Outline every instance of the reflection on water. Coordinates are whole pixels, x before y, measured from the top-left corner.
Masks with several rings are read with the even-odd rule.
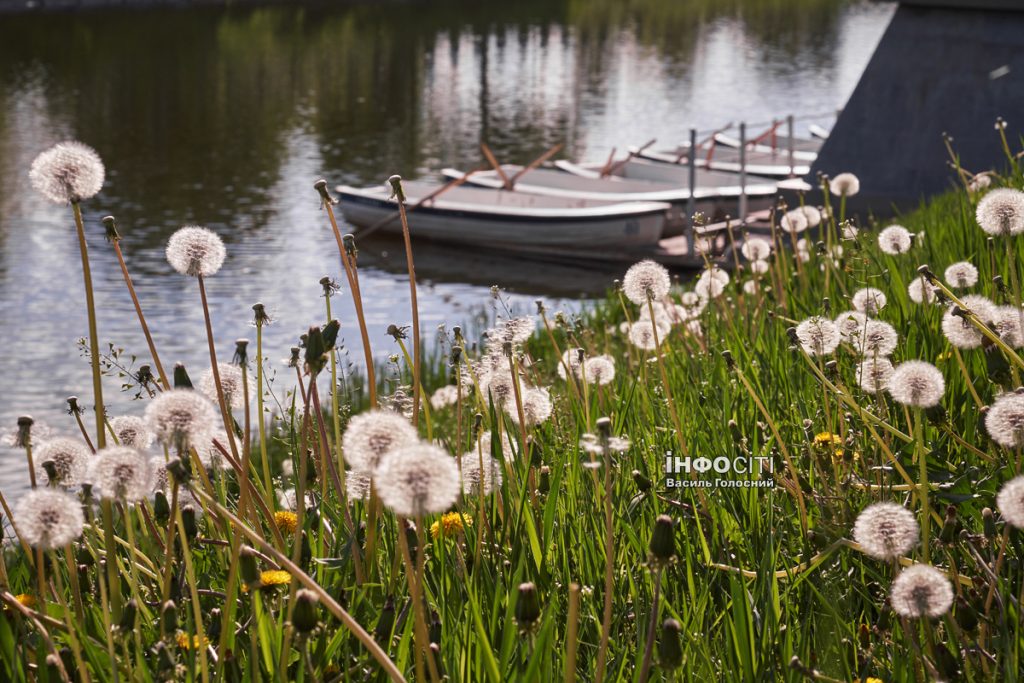
[[[184,360],[198,377],[204,365],[203,325],[194,283],[174,275],[161,253],[167,236],[183,223],[205,224],[225,237],[230,258],[209,285],[221,355],[229,356],[234,338],[249,335],[250,304],[262,300],[277,317],[265,340],[271,358],[283,358],[299,333],[324,314],[318,281],[326,273],[341,279],[335,247],[311,184],[318,176],[350,184],[378,183],[394,172],[413,178],[443,165],[470,166],[479,162],[478,144],[485,139],[503,161],[526,161],[559,141],[576,158],[605,158],[610,149],[649,139],[680,140],[691,125],[706,129],[724,122],[833,110],[847,98],[891,14],[891,6],[815,0],[527,0],[482,3],[472,0],[360,4],[330,9],[278,7],[239,11],[166,11],[6,17],[0,25],[0,321],[0,374],[6,386],[0,406],[0,424],[13,426],[15,415],[30,412],[63,430],[69,423],[60,410],[67,394],[89,395],[88,367],[74,343],[86,330],[78,256],[69,210],[47,204],[27,188],[26,170],[37,152],[61,138],[80,138],[100,151],[110,173],[103,193],[86,206],[103,340],[142,353],[145,347],[98,218],[113,213],[125,237],[122,244],[165,364]],[[571,308],[581,296],[597,294],[618,274],[569,269],[424,244],[417,247],[423,327],[461,323],[491,304],[487,286],[503,285],[513,306],[530,307],[539,295]],[[376,352],[394,352],[384,328],[409,319],[401,244],[376,238],[360,245],[363,283]],[[350,302],[343,294],[336,307],[353,358],[361,358]],[[5,456],[0,485],[19,486],[20,461]],[[140,410],[107,382],[112,414]]]

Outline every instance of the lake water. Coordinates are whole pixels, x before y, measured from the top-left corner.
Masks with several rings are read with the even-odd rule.
[[[90,396],[89,369],[75,342],[87,332],[77,243],[69,209],[46,203],[30,189],[26,174],[34,155],[56,141],[75,137],[95,147],[106,162],[109,177],[102,193],[85,204],[102,339],[145,356],[145,347],[113,253],[102,237],[101,215],[115,214],[124,237],[122,245],[165,366],[181,359],[196,379],[209,363],[196,284],[172,272],[162,255],[167,237],[182,224],[202,223],[224,236],[229,255],[223,270],[208,282],[221,360],[229,360],[235,338],[253,335],[250,304],[262,300],[277,322],[266,330],[266,351],[271,359],[285,358],[300,332],[324,316],[319,280],[325,273],[343,281],[333,238],[311,183],[321,175],[334,184],[373,184],[397,172],[410,179],[446,165],[466,167],[480,163],[479,142],[487,141],[501,160],[526,162],[560,141],[571,158],[603,160],[614,146],[683,139],[689,129],[833,111],[845,103],[893,12],[893,5],[813,0],[520,0],[509,2],[462,1],[354,4],[328,9],[284,7],[238,10],[151,11],[5,17],[0,22],[0,376],[0,426],[13,432],[16,416],[29,413],[61,432],[73,432],[64,401],[68,395]],[[619,273],[559,268],[428,244],[415,244],[424,339],[441,323],[464,324],[493,310],[489,286],[500,285],[510,305],[526,309],[540,296],[554,307],[572,308],[605,288]],[[361,279],[375,352],[383,357],[397,350],[383,329],[410,319],[401,242],[373,239],[360,244]],[[0,488],[18,490],[26,481],[22,456],[0,448]],[[352,360],[362,359],[350,298],[334,300]],[[110,378],[104,389],[112,415],[142,411]]]

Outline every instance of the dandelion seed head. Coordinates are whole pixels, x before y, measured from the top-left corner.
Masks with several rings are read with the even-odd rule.
[[[969,262],[963,261],[951,265],[944,270],[944,278],[948,285],[955,289],[963,289],[971,287],[977,283],[979,274],[977,268]]]
[[[920,408],[931,408],[938,404],[942,398],[945,390],[945,383],[942,373],[932,364],[917,360],[912,360],[903,363],[895,368],[889,383],[888,390],[893,399],[899,403]]]
[[[652,351],[656,349],[659,343],[663,341],[667,330],[662,328],[656,329],[654,324],[649,321],[637,321],[631,325],[629,332],[629,341],[635,346],[646,351]]]
[[[894,503],[876,503],[864,509],[857,518],[853,530],[854,539],[860,544],[864,553],[873,558],[881,560],[893,560],[910,552],[919,542],[919,527],[914,514],[902,506]]]
[[[955,305],[950,305],[942,317],[941,326],[944,335],[952,346],[962,349],[972,349],[981,347],[983,336],[966,318],[954,314]]]
[[[559,377],[563,379],[567,379],[566,367],[571,372],[574,377],[580,377],[581,367],[579,349],[571,348],[562,353],[562,362],[558,363],[557,370]]]
[[[878,243],[881,250],[885,253],[891,255],[899,255],[908,252],[912,245],[912,235],[905,227],[898,225],[890,225],[882,230],[878,235]]]
[[[765,260],[756,260],[749,262],[748,267],[750,272],[756,275],[762,275],[768,272],[770,268],[769,262]]]
[[[80,142],[74,141],[65,141],[57,144],[39,154],[32,163],[29,174],[29,178],[34,188],[48,199],[57,204],[67,204],[88,199],[96,195],[102,188],[105,178],[105,169],[101,159],[94,149]]]
[[[937,288],[930,283],[923,275],[914,279],[908,286],[908,297],[915,303],[921,304],[928,303],[933,303],[936,299],[936,294]]]
[[[805,205],[792,211],[802,213],[806,221],[808,228],[813,228],[818,226],[822,222],[823,216],[822,211],[816,207],[808,205]]]
[[[228,436],[223,427],[215,427],[211,432],[202,436],[193,444],[201,462],[206,469],[212,471],[222,471],[230,469],[230,465],[223,452],[218,447],[215,442],[225,449],[229,448]]]
[[[1017,476],[1003,485],[996,497],[996,505],[1003,519],[1012,526],[1019,529],[1024,528],[1024,476]]]
[[[238,409],[244,407],[245,395],[242,370],[238,366],[225,363],[218,363],[218,372],[226,407]],[[201,375],[199,383],[201,393],[207,397],[214,404],[220,404],[212,370],[207,370]]]
[[[474,450],[466,453],[459,459],[459,465],[461,472],[461,486],[465,495],[477,495],[481,493],[486,496],[501,487],[503,479],[502,463],[490,455],[489,450],[483,450],[479,453]]]
[[[36,467],[36,474],[45,483],[52,483],[67,487],[75,486],[81,483],[88,467],[88,463],[92,455],[86,444],[76,439],[64,437],[59,437],[45,441],[36,448],[33,456]],[[51,482],[43,466],[48,461],[53,463],[56,475],[55,481]]]
[[[858,384],[865,392],[875,394],[887,389],[894,371],[894,366],[888,358],[868,358],[858,364],[856,370],[856,376]]]
[[[714,278],[709,277],[707,278],[700,278],[695,282],[694,290],[699,296],[706,300],[714,299],[720,296],[724,293],[726,284],[719,280]]]
[[[760,288],[758,280],[751,279],[744,282],[742,287],[744,292],[749,295],[754,295],[759,292]]]
[[[552,404],[548,389],[532,387],[524,388],[521,395],[524,422],[528,425],[538,425],[550,418],[552,411]],[[519,420],[518,409],[512,400],[506,403],[506,409],[514,422],[518,424]]]
[[[991,300],[984,296],[971,294],[959,298],[964,306],[978,317],[982,321],[988,323],[993,322],[998,307]]]
[[[698,317],[703,311],[707,303],[707,299],[701,296],[695,291],[681,293],[679,306],[685,311],[685,319],[692,319]]]
[[[796,334],[801,346],[805,352],[812,356],[828,355],[834,352],[841,340],[839,330],[835,323],[825,317],[814,316],[803,321],[797,325]]]
[[[296,511],[298,503],[298,494],[295,488],[291,488],[282,490],[277,493],[278,505],[285,510]],[[311,491],[307,491],[305,495],[306,508],[314,506],[316,501]]]
[[[758,261],[767,259],[771,253],[771,244],[767,240],[759,238],[749,238],[744,241],[741,247],[741,252],[748,261]]]
[[[992,319],[991,326],[993,330],[1006,345],[1012,348],[1019,348],[1024,345],[1024,331],[1021,326],[1021,311],[1011,306],[996,306],[992,312]]]
[[[187,389],[174,389],[160,394],[151,401],[145,410],[144,417],[146,423],[158,442],[174,450],[182,451],[198,441],[199,437],[208,433],[214,428],[217,415],[209,401],[197,392]]]
[[[890,601],[895,613],[906,618],[938,617],[948,612],[952,605],[954,594],[948,578],[939,570],[929,565],[917,564],[903,570],[894,580],[891,588]]]
[[[807,216],[803,211],[797,210],[792,210],[785,213],[781,218],[779,224],[781,229],[791,235],[799,234],[805,231],[809,226]]]
[[[352,417],[346,430],[342,441],[345,460],[354,469],[373,473],[384,456],[392,450],[416,444],[419,440],[416,430],[404,417],[394,412],[382,410],[372,410]]]
[[[182,275],[210,277],[219,271],[226,257],[225,247],[220,237],[209,229],[197,226],[185,226],[174,233],[169,240],[166,249],[166,257],[173,268]]]
[[[883,291],[876,288],[867,287],[858,290],[854,293],[851,302],[856,310],[869,316],[874,316],[878,315],[879,311],[884,308],[887,302],[887,298]]]
[[[1024,192],[1015,189],[1005,188],[1000,188],[988,192],[978,203],[976,213],[977,222],[986,233],[996,236],[1002,235],[1007,236],[1017,235],[1024,232]]]
[[[112,419],[110,425],[117,438],[120,445],[134,448],[141,451],[149,448],[155,438],[144,419],[134,416],[120,416]]]
[[[840,335],[841,341],[851,342],[856,336],[861,334],[866,324],[868,318],[865,314],[859,311],[845,311],[837,316],[834,321]]]
[[[851,197],[859,193],[860,188],[860,182],[857,176],[848,172],[837,174],[829,183],[829,189],[834,196]]]
[[[375,472],[374,479],[382,503],[399,515],[415,518],[425,515],[444,512],[457,501],[460,491],[460,479],[456,460],[438,447],[425,443],[420,443],[389,451],[384,457]]]
[[[148,496],[152,489],[153,475],[149,459],[134,449],[123,446],[114,446],[102,450],[91,460],[89,478],[94,487],[99,489],[102,499],[113,499],[126,503],[136,502]]]
[[[501,436],[500,453],[503,459],[507,462],[513,462],[515,458],[515,454],[512,447],[512,444],[506,432],[501,431]],[[488,454],[492,453],[492,432],[486,431],[481,434],[479,438],[479,447],[483,453]]]
[[[853,337],[853,344],[860,354],[867,356],[888,356],[895,350],[898,340],[898,335],[893,326],[885,322],[877,320],[868,320],[859,334]]]
[[[1011,449],[1019,448],[1024,445],[1024,395],[1016,393],[1007,393],[999,397],[989,409],[985,418],[985,426],[991,438],[997,443],[1006,448]]]
[[[458,387],[455,385],[448,385],[439,388],[432,394],[430,400],[432,408],[436,411],[440,411],[449,406],[455,405],[458,401]]]
[[[671,281],[667,268],[651,260],[645,260],[631,266],[627,271],[623,279],[622,286],[623,293],[635,304],[644,305],[650,300],[658,300],[667,295],[671,286]]]
[[[503,353],[505,343],[509,343],[518,348],[531,337],[536,327],[536,320],[529,315],[505,320],[498,325],[486,331],[486,346],[489,351],[496,353]]]
[[[345,472],[345,483],[347,495],[350,501],[358,500],[365,501],[369,499],[372,478],[370,473],[359,470],[349,470]]]
[[[84,517],[81,504],[75,496],[59,490],[48,488],[37,488],[24,495],[13,508],[13,517],[21,536],[30,546],[44,550],[56,549],[71,543],[81,535],[84,524]]]
[[[615,374],[615,364],[613,358],[608,355],[602,355],[586,360],[584,367],[584,372],[585,380],[588,384],[602,386],[608,385],[614,380]]]

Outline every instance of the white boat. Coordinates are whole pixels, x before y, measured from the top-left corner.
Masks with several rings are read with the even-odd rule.
[[[599,200],[625,202],[648,201],[669,202],[672,206],[667,225],[668,233],[677,234],[690,222],[686,213],[691,194],[687,169],[680,167],[672,167],[635,160],[631,160],[618,166],[611,176],[601,177],[602,164],[578,165],[562,161],[556,163],[557,169],[539,168],[527,171],[518,177],[514,186],[515,193],[572,199]],[[739,177],[722,174],[703,174],[705,178],[721,184],[697,187],[693,194],[696,209],[711,220],[722,220],[726,215],[739,216],[738,199],[740,195]],[[748,209],[753,210],[771,202],[775,192],[775,184],[768,180],[751,178],[747,187]],[[495,189],[504,187],[504,181],[495,170],[476,172],[467,179],[467,183]],[[504,164],[501,169],[509,179],[519,173],[523,167]],[[461,178],[463,171],[448,168],[441,172],[448,178]]]
[[[806,175],[811,170],[808,160],[794,157],[791,165],[788,153],[780,151],[775,153],[747,149],[743,165],[738,148],[716,143],[713,147],[700,145],[695,152],[696,167],[731,173],[739,173],[742,167],[749,175],[776,178]],[[681,143],[674,149],[653,150],[648,148],[630,148],[630,152],[645,159],[684,166],[689,166],[689,143]]]
[[[757,142],[747,141],[747,150],[762,154],[767,154],[788,164],[790,148],[792,148],[794,160],[803,161],[814,161],[823,144],[824,140],[817,138],[805,138],[795,137],[791,139],[784,135],[777,135],[773,137],[767,137]],[[716,133],[715,138],[717,144],[736,149],[740,148],[740,138],[725,133]]]
[[[813,137],[818,138],[822,140],[826,140],[829,136],[829,131],[821,126],[812,123],[809,127],[809,132]]]
[[[631,249],[655,246],[663,235],[669,204],[655,201],[625,202],[576,197],[547,196],[508,191],[459,186],[449,188],[440,195],[416,204],[441,189],[441,184],[422,181],[403,181],[412,236],[464,244],[525,251],[537,248],[582,249]],[[401,232],[396,202],[390,198],[391,186],[361,188],[338,186],[341,209],[346,221],[362,228],[373,226],[388,232]]]

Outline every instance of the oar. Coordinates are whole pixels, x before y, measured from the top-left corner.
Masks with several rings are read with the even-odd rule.
[[[618,148],[614,147],[611,150],[607,160],[600,170],[600,177],[605,177],[609,171],[614,161],[614,157]]]
[[[506,190],[511,190],[512,186],[509,179],[501,167],[496,158],[486,143],[481,143],[480,148],[488,161],[501,179]]]
[[[470,176],[476,173],[487,169],[487,166],[481,166],[464,173],[462,176],[451,180],[442,186],[430,193],[426,195],[413,204],[406,207],[406,213],[410,212],[439,196],[450,189],[457,187],[465,183]],[[400,217],[400,212],[396,210],[365,229],[359,230],[356,234],[361,238],[369,235]]]
[[[715,137],[719,134],[731,128],[734,124],[731,122],[724,126],[711,132],[708,136],[697,143],[697,150],[704,146],[707,142],[711,141],[713,146]],[[689,155],[689,148],[685,148],[678,154],[673,163],[678,164],[686,157]]]
[[[603,173],[601,177],[606,177],[614,173],[631,160],[656,143],[656,138],[652,138],[642,146],[634,150],[632,150],[627,154],[626,158],[612,165],[607,171]]]
[[[533,170],[546,161],[563,148],[563,143],[558,143],[538,157],[533,161],[515,174],[508,180],[509,186],[511,190],[518,179],[528,172]]]

